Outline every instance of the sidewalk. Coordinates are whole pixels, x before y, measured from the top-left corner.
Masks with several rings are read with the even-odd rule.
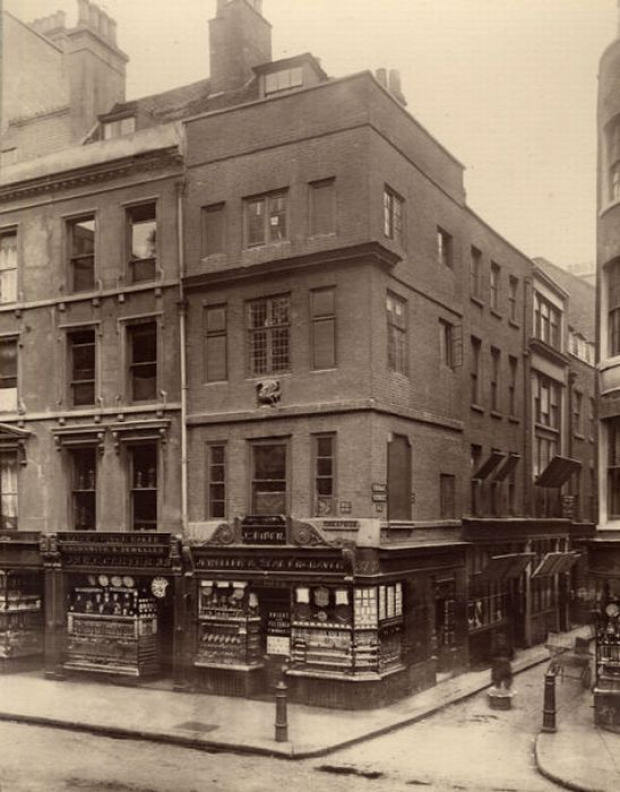
[[[567,788],[581,792],[618,792],[620,788],[620,735],[594,727],[593,697],[590,691],[586,691],[557,709],[557,733],[540,733],[536,739],[535,752],[536,763],[540,772],[549,779]]]
[[[464,673],[390,706],[368,711],[345,711],[291,704],[288,708],[289,742],[279,743],[274,740],[275,705],[271,702],[144,688],[125,687],[82,680],[77,675],[65,681],[44,680],[40,672],[0,676],[0,719],[86,731],[109,736],[152,740],[202,749],[252,753],[299,759],[323,755],[388,732],[427,717],[445,706],[478,693],[490,685],[490,671]],[[548,650],[539,646],[520,652],[512,669],[517,673],[548,659]]]

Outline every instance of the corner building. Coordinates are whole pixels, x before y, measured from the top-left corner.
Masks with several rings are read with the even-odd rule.
[[[232,695],[265,695],[284,671],[295,700],[338,707],[372,707],[435,683],[437,676],[489,661],[500,635],[519,648],[571,624],[568,574],[575,562],[574,539],[588,535],[587,514],[559,494],[582,463],[569,455],[569,422],[551,428],[561,438],[535,466],[533,457],[536,398],[531,388],[530,343],[536,331],[532,262],[475,215],[466,204],[462,165],[406,111],[397,73],[383,70],[331,80],[311,54],[272,61],[269,25],[257,0],[220,0],[210,27],[210,78],[178,89],[128,102],[118,101],[100,114],[83,145],[8,168],[0,179],[2,260],[21,277],[25,262],[39,261],[51,279],[34,305],[20,296],[4,307],[7,345],[0,399],[17,399],[0,428],[6,454],[33,454],[34,465],[7,461],[2,504],[12,511],[1,558],[8,585],[47,612],[45,668],[56,676],[85,670],[124,675],[172,674],[176,685]],[[55,503],[49,517],[37,523],[34,503],[23,499],[27,478],[36,474],[53,488],[41,501]],[[53,335],[59,363],[18,346],[35,333]],[[38,376],[46,364],[55,390],[42,392]],[[565,350],[569,325],[563,319],[556,342]],[[36,201],[36,190],[53,191],[54,202]],[[538,513],[534,491],[549,490]],[[569,379],[563,372],[562,400],[568,399]],[[42,404],[25,399],[30,386]]]

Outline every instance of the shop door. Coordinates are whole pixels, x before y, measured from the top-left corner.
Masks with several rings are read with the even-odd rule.
[[[266,588],[258,591],[259,607],[262,632],[264,642],[263,646],[265,669],[265,686],[268,691],[272,690],[281,678],[283,665],[288,662],[290,654],[290,593],[288,588]]]
[[[387,473],[388,520],[410,520],[412,515],[411,508],[411,449],[408,438],[396,434],[388,444]]]

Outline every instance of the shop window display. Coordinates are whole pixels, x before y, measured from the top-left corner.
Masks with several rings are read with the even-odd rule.
[[[12,660],[42,653],[43,649],[43,618],[40,582],[36,576],[23,573],[7,572],[0,570],[0,662]]]
[[[132,576],[90,576],[82,584],[74,586],[70,592],[68,600],[67,633],[67,659],[64,667],[74,670],[97,671],[120,675],[141,676],[159,672],[159,658],[157,604],[148,589],[139,588]]]

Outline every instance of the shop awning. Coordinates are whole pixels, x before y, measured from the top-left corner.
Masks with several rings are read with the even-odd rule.
[[[500,482],[505,480],[513,471],[521,458],[520,454],[510,452],[506,460],[493,477],[493,481],[497,481]]]
[[[577,460],[556,455],[549,463],[543,472],[539,475],[535,481],[536,486],[552,488],[560,488],[575,472],[581,468],[581,462]]]
[[[504,453],[497,451],[492,451],[489,456],[478,470],[474,473],[473,478],[481,480],[486,478],[506,456]]]
[[[531,560],[535,557],[533,553],[513,553],[509,554],[501,555],[491,557],[487,565],[482,571],[479,577],[477,577],[477,582],[489,583],[494,582],[501,582],[519,577],[523,572]]]
[[[569,571],[579,556],[579,553],[573,552],[551,552],[546,554],[538,566],[532,574],[532,578],[537,577],[548,577]]]

